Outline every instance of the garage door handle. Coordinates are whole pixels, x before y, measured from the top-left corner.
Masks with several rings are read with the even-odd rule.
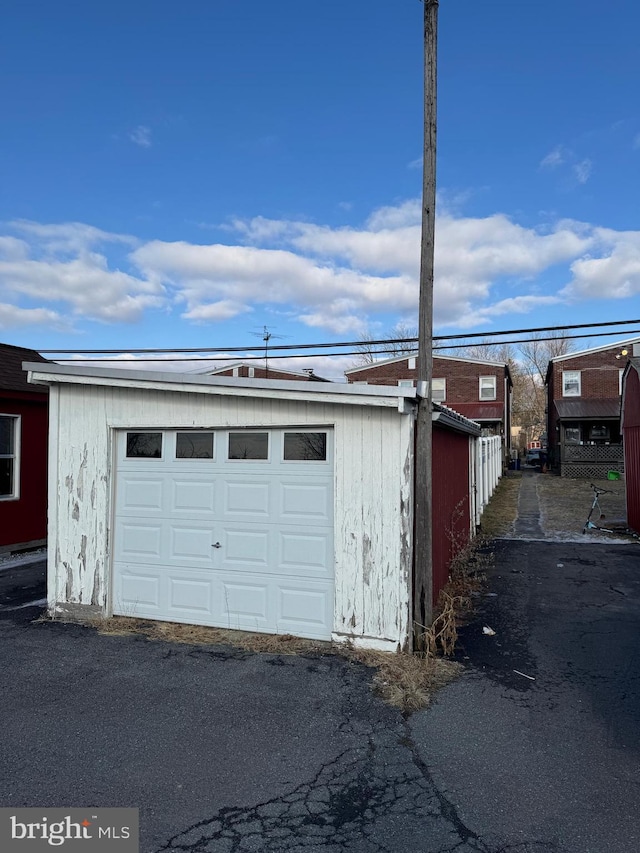
[[[221,542],[217,542],[213,544],[212,547],[218,549],[222,547],[220,543]]]

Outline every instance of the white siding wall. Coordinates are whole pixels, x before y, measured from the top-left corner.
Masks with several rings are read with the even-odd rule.
[[[362,639],[383,648],[405,643],[408,635],[411,591],[413,418],[388,407],[358,406],[192,393],[67,384],[53,387],[50,431],[49,608],[67,604],[94,605],[109,613],[111,504],[112,498],[112,446],[114,428],[149,428],[310,425],[327,425],[335,428],[335,567],[336,585],[334,634]]]

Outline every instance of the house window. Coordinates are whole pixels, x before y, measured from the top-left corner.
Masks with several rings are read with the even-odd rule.
[[[411,380],[398,380],[398,386],[401,387],[414,387],[414,382]]]
[[[479,400],[496,400],[496,375],[492,376],[481,376],[479,379]]]
[[[581,396],[581,375],[580,371],[563,371],[562,375],[563,377],[563,397],[572,396]]]
[[[624,372],[624,368],[620,369],[619,370],[619,395],[622,395],[622,381]]]
[[[410,357],[407,361],[408,368],[412,370],[416,368],[416,358],[414,357]]]
[[[251,365],[248,369],[248,377],[250,378],[254,378],[255,376],[255,368],[252,366]]]
[[[610,437],[610,432],[609,427],[605,424],[594,424],[590,426],[589,433],[589,440],[596,441],[608,441]]]
[[[442,402],[446,400],[446,378],[432,378],[432,400],[436,402]]]
[[[19,497],[19,455],[20,417],[0,414],[0,499],[9,499]]]
[[[565,444],[569,444],[576,445],[580,444],[581,436],[580,426],[572,426],[570,427],[565,427],[564,436]]]

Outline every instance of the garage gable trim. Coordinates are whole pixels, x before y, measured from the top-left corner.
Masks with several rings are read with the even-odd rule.
[[[43,369],[38,364],[24,363],[24,367],[28,372],[28,382],[36,384],[69,384],[94,385],[181,392],[271,399],[275,396],[286,400],[397,408],[400,413],[407,412],[407,405],[416,401],[416,388],[340,385],[336,383],[316,383],[254,379],[246,379],[231,377],[173,374],[164,372],[128,370],[111,370],[54,365]]]

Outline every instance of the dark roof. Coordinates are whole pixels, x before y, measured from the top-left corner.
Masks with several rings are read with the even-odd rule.
[[[480,425],[450,408],[442,404],[436,402],[432,402],[432,407],[433,413],[432,418],[434,423],[438,423],[441,426],[451,428],[455,430],[477,436],[481,435],[481,429]]]
[[[570,399],[556,400],[554,404],[560,419],[619,419],[621,412],[620,400],[618,398],[614,399]]]
[[[49,362],[34,350],[0,343],[0,390],[26,392],[42,394],[44,388],[28,384],[26,372],[22,368],[22,362]]]
[[[456,411],[468,418],[474,421],[500,421],[503,419],[504,405],[502,402],[494,402],[490,403],[458,403],[452,404]]]

